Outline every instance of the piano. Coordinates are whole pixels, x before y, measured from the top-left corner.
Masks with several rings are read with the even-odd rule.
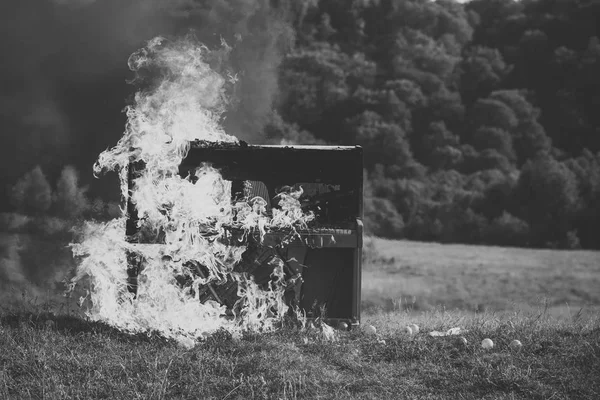
[[[219,143],[196,141],[191,143],[189,152],[178,169],[182,177],[190,176],[194,182],[194,171],[202,165],[208,164],[219,170],[225,180],[230,181],[232,202],[259,196],[267,201],[268,214],[278,207],[276,194],[286,191],[294,192],[301,188],[303,192],[299,200],[304,211],[313,213],[316,217],[305,228],[293,232],[289,230],[269,230],[260,241],[257,232],[244,257],[246,265],[239,268],[252,272],[257,283],[269,281],[270,271],[260,259],[266,253],[277,255],[286,260],[286,277],[301,276],[292,300],[311,318],[322,318],[334,325],[343,321],[352,326],[360,324],[360,306],[363,223],[363,156],[361,146],[260,146],[243,143]],[[138,227],[138,215],[133,203],[128,201],[127,239],[137,246],[160,245],[161,237],[146,238]],[[230,298],[236,289],[230,284],[222,287],[207,285],[200,297],[203,302],[210,298],[231,307],[236,299]],[[137,276],[141,268],[140,259],[131,253],[128,272],[130,279],[130,290],[135,293]],[[130,164],[129,173],[130,191],[136,178],[143,171],[144,165],[140,162]],[[237,235],[242,234],[234,227],[229,227],[230,245],[235,245]],[[196,264],[195,269],[202,275],[203,267]]]

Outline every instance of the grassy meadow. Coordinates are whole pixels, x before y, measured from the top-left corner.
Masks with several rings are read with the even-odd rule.
[[[23,295],[0,307],[0,399],[390,399],[600,399],[600,289],[600,253],[568,252],[447,245],[371,239],[366,241],[363,280],[363,324],[377,327],[377,335],[369,335],[362,329],[338,333],[334,342],[326,340],[319,329],[299,329],[288,325],[277,332],[260,335],[252,334],[236,339],[222,331],[189,350],[156,336],[126,335],[106,325],[80,318],[70,304],[56,308],[47,304],[52,297]],[[443,331],[460,326],[467,344],[458,341],[458,336],[432,337],[427,334],[433,330]],[[407,335],[402,328],[415,322],[421,328],[417,335]],[[484,338],[491,338],[496,346],[486,350],[479,345]],[[514,350],[508,344],[517,338],[524,347]]]
[[[600,252],[588,251],[567,251],[442,244],[378,239],[366,239],[365,244],[365,261],[363,269],[362,300],[364,311],[382,309],[387,311],[398,310],[430,311],[441,308],[448,310],[457,309],[476,312],[486,311],[536,311],[542,309],[546,312],[557,317],[570,317],[577,313],[596,314],[600,311]]]

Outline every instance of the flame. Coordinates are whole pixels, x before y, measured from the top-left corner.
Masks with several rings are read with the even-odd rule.
[[[192,140],[235,143],[237,139],[225,133],[218,122],[227,104],[226,88],[235,78],[226,79],[210,67],[208,61],[214,54],[189,36],[173,42],[160,37],[149,41],[146,47],[132,54],[127,65],[136,73],[136,81],[148,82],[148,76],[159,78],[146,89],[137,92],[132,105],[125,108],[128,120],[124,134],[115,147],[101,153],[94,167],[95,176],[110,170],[119,172],[122,197],[128,197],[128,165],[141,160],[146,166],[134,182],[131,198],[146,229],[156,233],[164,232],[164,244],[138,244],[125,240],[126,209],[122,209],[122,217],[106,223],[87,221],[76,230],[80,241],[70,244],[74,255],[80,260],[75,275],[69,285],[69,291],[82,281],[89,281],[88,294],[79,301],[87,306],[86,314],[92,319],[105,321],[127,332],[155,332],[189,346],[219,329],[225,329],[236,335],[246,330],[261,332],[275,329],[289,308],[283,299],[286,286],[283,260],[274,257],[272,279],[266,287],[259,287],[249,274],[234,270],[248,246],[249,239],[257,236],[260,242],[269,230],[305,228],[314,215],[302,213],[298,199],[301,191],[280,194],[280,209],[274,209],[271,216],[266,211],[266,201],[260,197],[231,203],[231,182],[224,180],[219,171],[208,165],[201,165],[187,177],[178,176],[178,167],[187,154]],[[200,302],[198,298],[199,287],[212,283],[229,280],[236,282],[239,299],[233,309],[233,317],[226,315],[226,307],[215,301]],[[127,290],[127,252],[143,257],[145,265],[138,278],[138,289],[136,298]],[[208,274],[195,274],[188,261],[204,266]],[[243,233],[232,244],[231,228]],[[178,285],[177,276],[188,278],[189,285]]]

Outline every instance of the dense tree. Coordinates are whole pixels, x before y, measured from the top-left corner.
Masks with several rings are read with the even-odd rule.
[[[78,217],[88,210],[90,205],[86,195],[86,188],[80,187],[79,182],[79,176],[77,170],[72,166],[66,166],[62,171],[53,196],[53,208],[56,214],[63,217],[71,218]]]
[[[476,130],[473,140],[476,150],[496,150],[501,155],[505,157],[511,163],[515,161],[516,157],[512,143],[512,139],[509,133],[503,129],[486,126],[482,126]]]
[[[11,201],[13,205],[18,211],[35,215],[41,214],[49,210],[52,203],[52,190],[50,184],[47,179],[40,166],[36,166],[33,170],[29,172],[19,179],[15,185],[11,188]]]
[[[444,122],[437,121],[429,124],[428,129],[422,139],[421,147],[424,154],[423,159],[434,169],[453,169],[463,161],[463,156],[462,152],[459,148],[460,138],[448,130]],[[418,149],[420,147],[414,146]]]
[[[233,46],[230,63],[240,71],[240,83],[224,124],[231,132],[250,132],[247,138],[262,132],[261,141],[273,144],[359,144],[364,147],[366,183],[365,214],[368,231],[380,235],[413,239],[523,246],[600,247],[600,53],[600,4],[583,0],[473,0],[464,4],[451,0],[314,0],[284,1],[210,0],[208,9],[198,7],[190,18],[201,24],[212,19],[233,21],[223,29],[223,36]],[[54,212],[64,216],[78,216],[87,208],[74,170],[65,170],[56,187],[53,206],[50,186],[39,168],[22,178],[12,189],[13,204],[24,213]],[[87,214],[119,215],[118,207],[95,202]],[[281,18],[287,14],[294,36]]]
[[[509,132],[517,126],[518,122],[517,116],[513,110],[503,102],[492,98],[484,98],[476,101],[469,113],[470,118],[469,119],[474,131],[482,127],[496,128],[504,131]]]
[[[375,163],[382,163],[386,165],[404,165],[409,162],[412,158],[409,146],[406,140],[404,131],[398,125],[385,122],[382,117],[371,111],[366,111],[361,114],[349,120],[346,129],[350,136],[350,142],[356,143],[363,146],[366,161],[365,164],[368,168],[372,168]]]
[[[393,238],[398,238],[402,237],[404,222],[401,215],[398,212],[395,207],[389,199],[371,196],[365,200],[365,217],[370,222],[367,226],[367,232],[379,236]]]
[[[519,205],[521,218],[527,221],[532,231],[531,242],[535,245],[547,245],[564,247],[567,243],[568,234],[573,228],[573,218],[578,209],[579,201],[579,194],[575,174],[563,163],[558,162],[549,156],[545,155],[529,161],[523,166],[516,190],[516,198]]]
[[[486,97],[494,90],[500,87],[501,83],[511,69],[506,65],[499,50],[480,46],[474,46],[466,50],[461,61],[460,66],[461,73],[460,77],[461,93],[466,104],[472,104],[476,99]]]
[[[296,48],[285,58],[280,75],[283,91],[279,118],[266,125],[271,139],[285,143],[320,143],[359,144],[363,145],[369,185],[367,221],[373,232],[416,239],[490,243],[507,245],[564,246],[575,245],[579,236],[582,246],[600,246],[591,239],[597,206],[596,159],[589,155],[600,150],[598,88],[599,33],[592,29],[592,21],[600,7],[586,6],[583,1],[559,2],[552,0],[473,0],[465,5],[452,1],[395,0],[361,1],[324,0],[301,2]]]
[[[516,217],[505,211],[502,215],[495,218],[493,220],[489,225],[484,235],[484,239],[486,243],[505,246],[519,246],[528,245],[530,236],[529,225],[524,221]]]
[[[478,14],[481,21],[473,36],[473,46],[485,46],[498,49],[506,63],[512,66],[512,70],[502,84],[506,87],[527,89],[536,96],[538,105],[542,111],[539,121],[554,145],[575,156],[585,148],[595,151],[600,150],[600,141],[597,134],[598,124],[597,101],[599,93],[598,76],[598,27],[597,22],[600,17],[600,5],[582,0],[565,1],[545,0],[516,1],[508,0],[475,0],[468,3],[467,8]]]
[[[506,105],[514,114],[517,120],[516,124],[510,131],[519,166],[539,154],[548,153],[551,149],[551,141],[547,136],[543,127],[538,121],[541,112],[531,104],[527,98],[527,92],[522,90],[499,90],[491,93],[489,97]]]
[[[594,156],[589,150],[584,150],[579,158],[567,160],[566,164],[570,170],[574,173],[577,179],[578,190],[580,195],[579,212],[575,219],[575,224],[582,247],[589,248],[600,248],[600,236],[598,233],[598,227],[600,224],[600,152]]]

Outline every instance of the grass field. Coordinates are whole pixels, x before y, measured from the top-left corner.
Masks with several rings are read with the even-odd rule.
[[[20,313],[5,313],[0,324],[0,399],[293,399],[418,399],[600,399],[600,322],[596,320],[557,322],[542,316],[499,316],[486,313],[476,316],[452,312],[425,314],[410,319],[406,313],[391,313],[368,316],[365,321],[381,327],[380,341],[361,332],[342,332],[335,343],[323,341],[317,331],[282,330],[273,334],[250,335],[236,341],[223,333],[187,350],[155,337],[127,336],[105,325],[74,318]],[[418,322],[424,331],[447,328],[458,325],[468,329],[466,346],[460,345],[454,337],[431,337],[424,333],[408,337],[393,328],[409,322]],[[479,343],[485,337],[492,338],[497,345],[491,350],[483,350]],[[512,351],[507,344],[517,337],[524,345],[520,351]]]
[[[580,311],[591,315],[600,312],[600,252],[584,251],[534,250],[528,249],[460,245],[446,245],[430,243],[368,239],[365,246],[366,260],[363,272],[363,309],[405,310],[410,309],[419,311],[443,308],[477,311],[497,311],[508,310],[535,311],[543,307],[551,315],[569,317]]]
[[[222,332],[189,350],[155,336],[128,336],[104,324],[75,317],[68,305],[59,313],[48,313],[44,298],[22,298],[19,306],[0,305],[0,399],[301,399],[551,399],[600,399],[600,288],[600,254],[591,252],[564,252],[430,244],[376,239],[367,241],[363,285],[363,325],[371,324],[377,328],[377,337],[360,330],[338,333],[336,342],[325,341],[319,330],[304,330],[288,327],[275,333],[245,336],[237,340]],[[467,346],[459,343],[456,336],[430,337],[428,331],[445,330],[455,327],[466,329]],[[414,336],[405,335],[403,327],[416,322],[422,331]],[[488,336],[496,343],[494,349],[484,350],[479,343]],[[508,344],[516,338],[524,344],[521,350],[511,350]]]

